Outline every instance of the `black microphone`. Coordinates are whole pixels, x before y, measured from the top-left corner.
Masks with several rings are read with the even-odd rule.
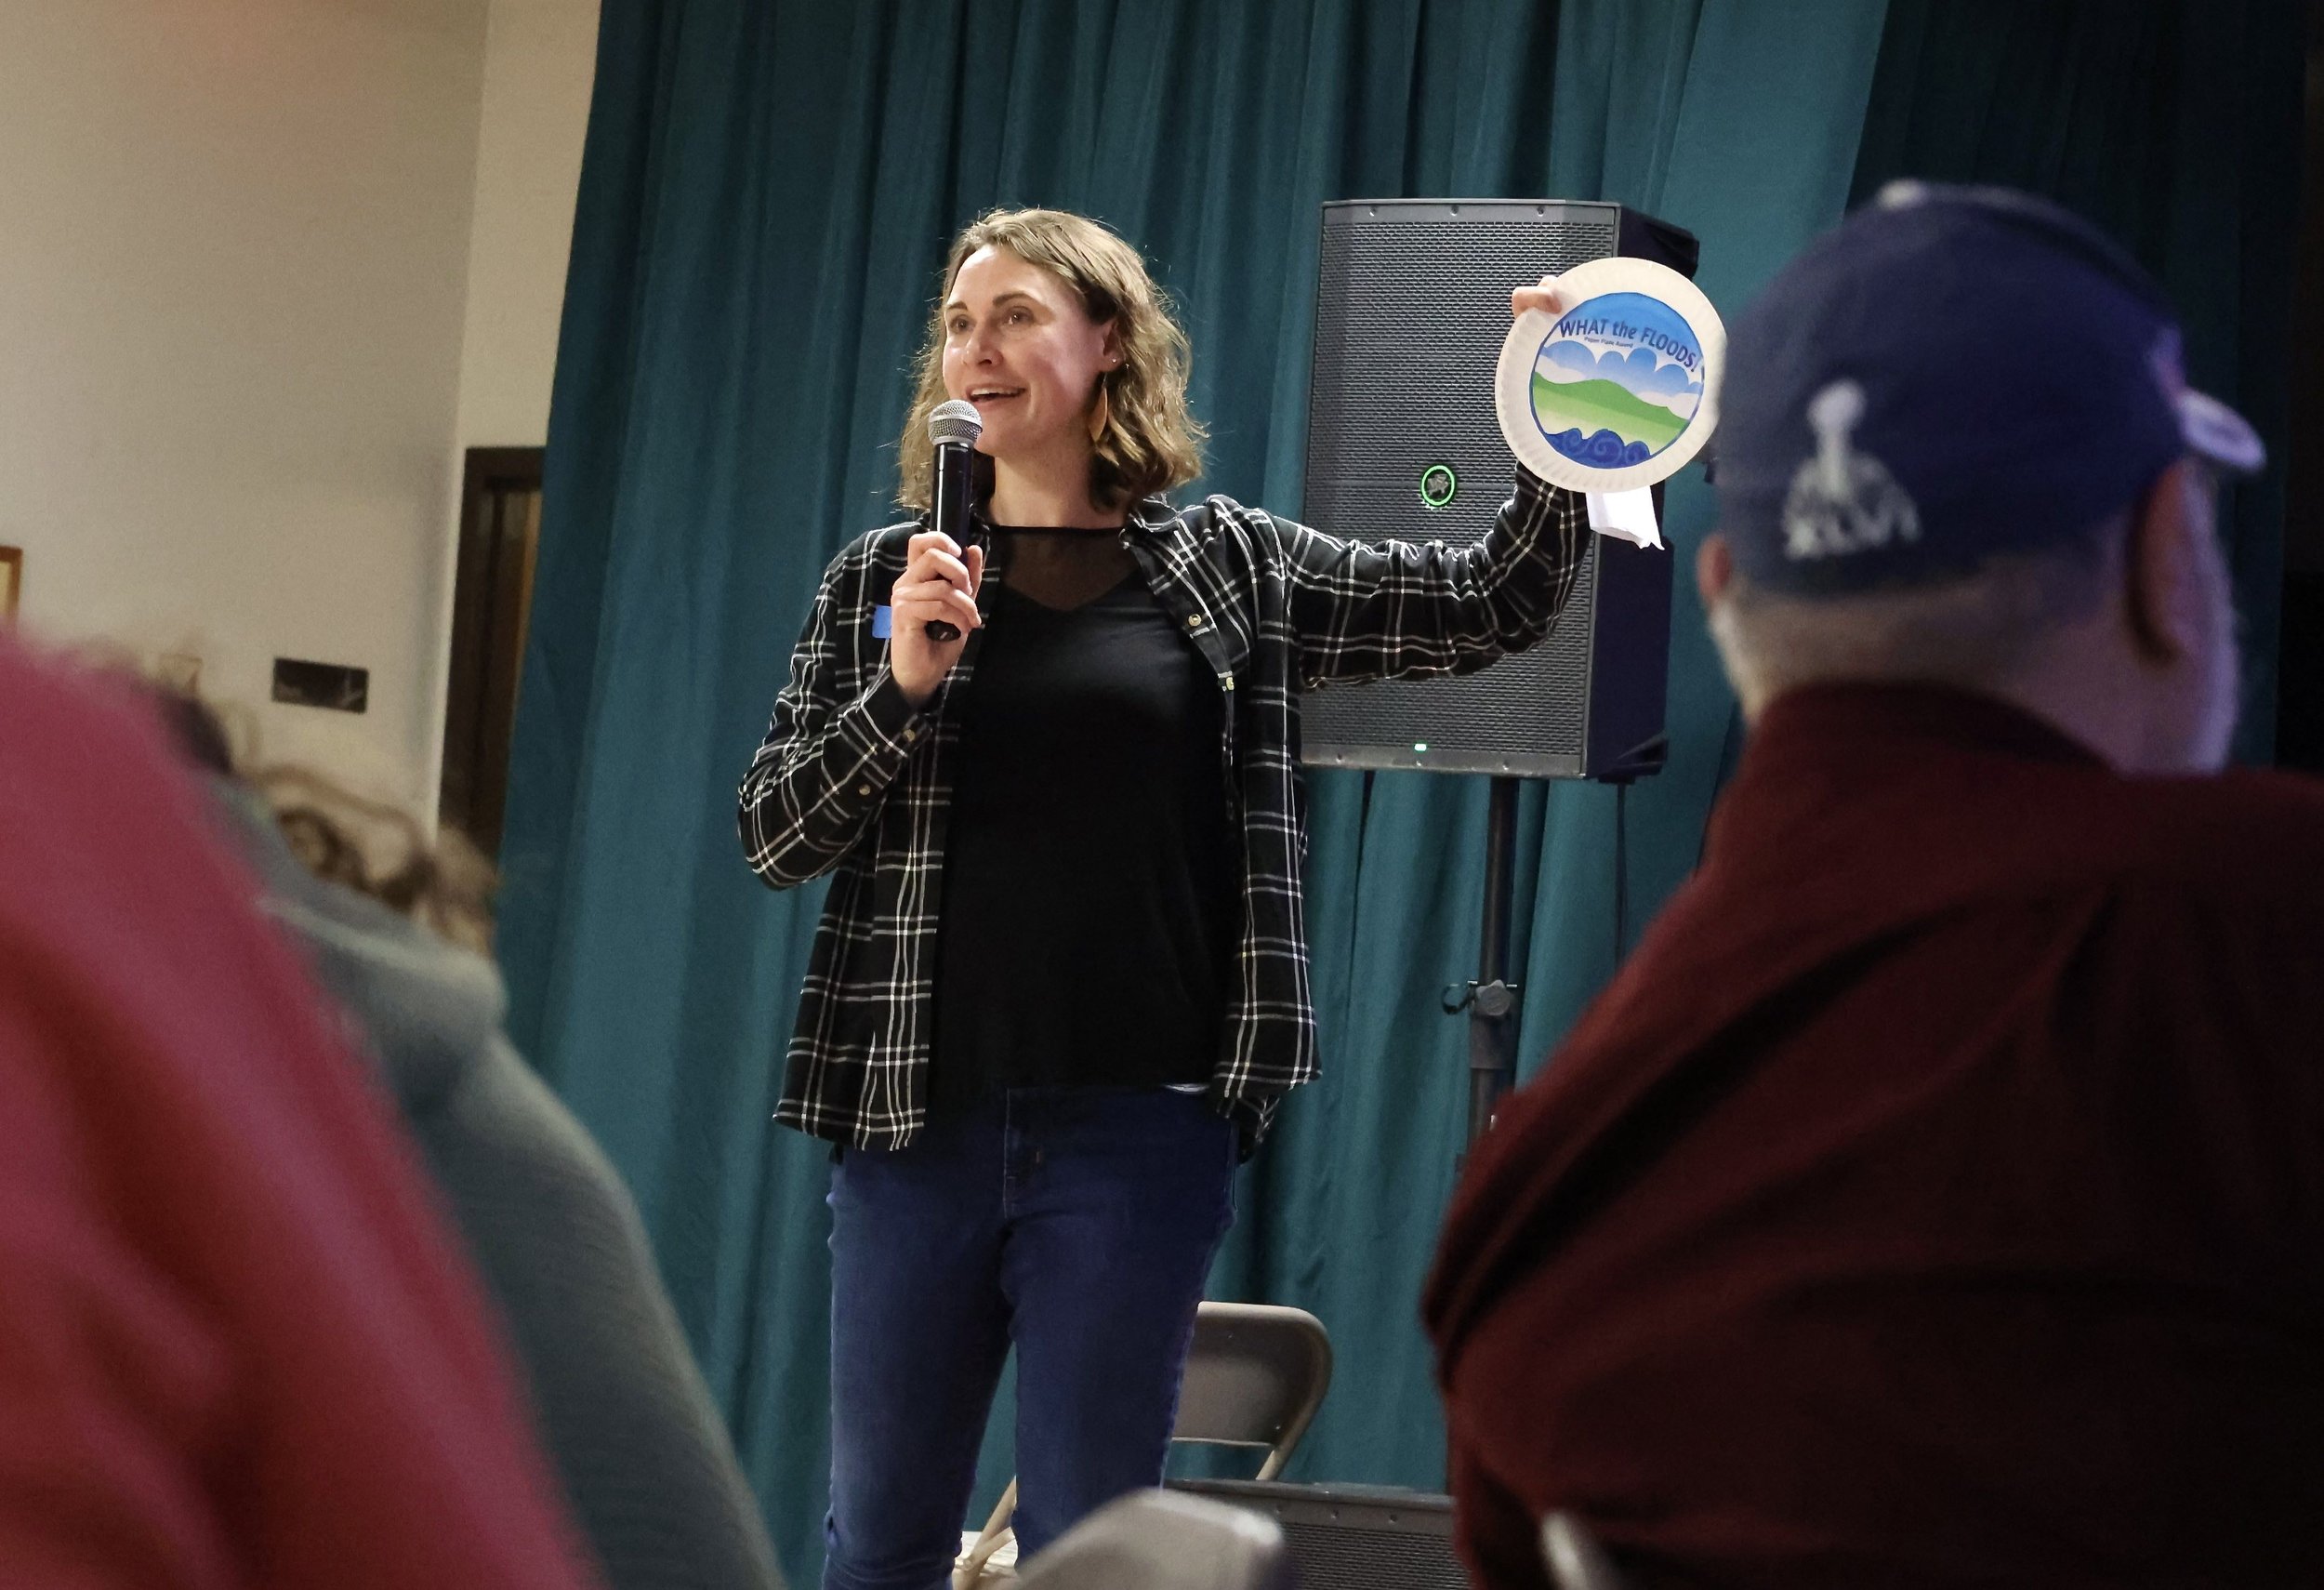
[[[956,399],[941,404],[929,415],[928,431],[934,452],[931,527],[947,536],[965,551],[970,540],[972,452],[982,430],[982,418],[971,403]],[[946,643],[958,639],[962,631],[955,625],[943,619],[927,621],[924,631],[932,642]]]

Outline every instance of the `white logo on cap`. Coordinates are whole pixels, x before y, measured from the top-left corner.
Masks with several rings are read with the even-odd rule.
[[[1820,390],[1807,406],[1807,418],[1817,438],[1816,454],[1796,470],[1784,507],[1785,555],[1794,561],[1844,555],[1920,539],[1917,506],[1876,457],[1851,448],[1851,435],[1864,415],[1865,394],[1857,382],[1842,379]]]
[[[2183,443],[2192,452],[2221,468],[2238,474],[2255,474],[2265,466],[2265,446],[2247,419],[2225,404],[2186,385],[2181,356],[2181,338],[2174,328],[2161,332],[2149,352],[2148,364],[2165,400],[2174,411]]]

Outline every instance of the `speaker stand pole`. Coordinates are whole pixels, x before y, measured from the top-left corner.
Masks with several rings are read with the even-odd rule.
[[[1513,1084],[1519,1019],[1519,986],[1508,981],[1519,779],[1511,775],[1491,778],[1478,977],[1468,992],[1470,1105],[1467,1142],[1472,1147],[1491,1124],[1498,1100]]]

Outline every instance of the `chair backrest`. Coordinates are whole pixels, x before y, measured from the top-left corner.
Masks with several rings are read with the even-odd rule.
[[[1288,1306],[1205,1301],[1198,1308],[1172,1440],[1269,1449],[1259,1477],[1273,1480],[1310,1424],[1330,1383],[1333,1354],[1322,1323],[1307,1311]]]
[[[1095,1512],[1020,1569],[1017,1590],[1293,1590],[1294,1581],[1282,1530],[1274,1521],[1250,1510],[1153,1490],[1122,1498]]]
[[[1303,1310],[1287,1306],[1205,1301],[1199,1305],[1171,1440],[1267,1449],[1257,1478],[1274,1480],[1306,1430],[1329,1385],[1333,1361],[1328,1338],[1319,1319]],[[991,1565],[1010,1537],[1017,1490],[1013,1478],[983,1530],[966,1540],[952,1580],[958,1590],[966,1590],[999,1574]],[[1043,1554],[1044,1560],[1063,1548],[1070,1534]]]

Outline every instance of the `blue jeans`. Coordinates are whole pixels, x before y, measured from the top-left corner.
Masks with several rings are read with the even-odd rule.
[[[825,1590],[941,1590],[957,1554],[984,1425],[1009,1345],[1018,1350],[1018,1550],[1027,1558],[1106,1500],[1159,1482],[1197,1305],[1214,1252],[1230,1221],[1236,1131],[1203,1096],[1162,1089],[1014,1089],[953,1119],[933,1121],[904,1150],[845,1149],[832,1173],[832,1503],[825,1528]]]

